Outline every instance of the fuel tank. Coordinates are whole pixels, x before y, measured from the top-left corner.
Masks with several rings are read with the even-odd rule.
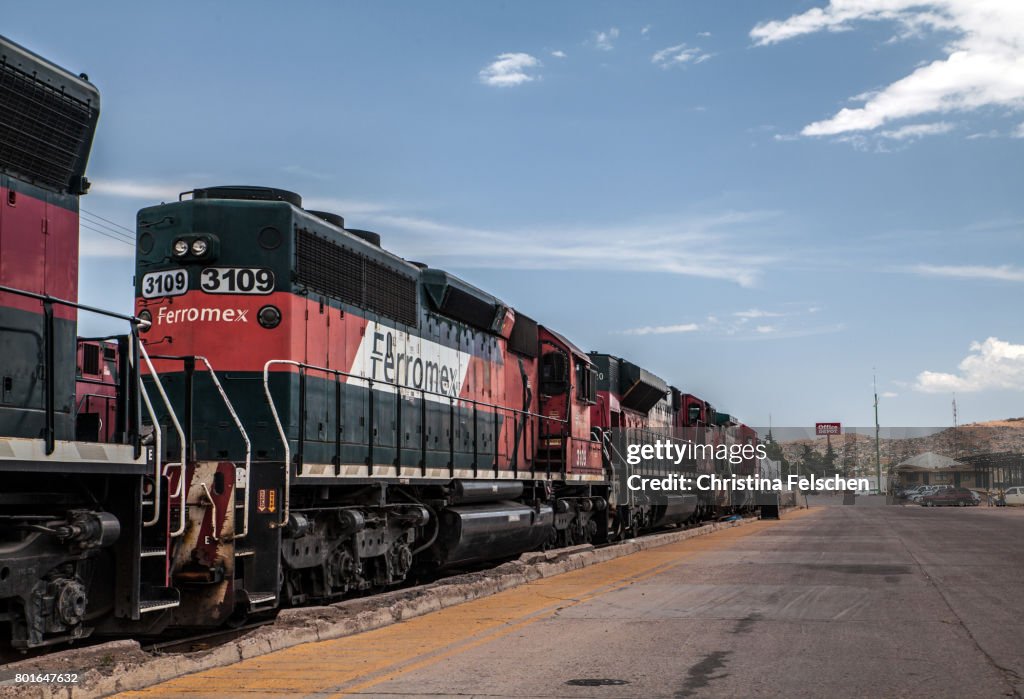
[[[658,527],[685,522],[695,513],[698,503],[697,494],[684,494],[682,495],[663,495],[658,497],[654,509],[654,516],[651,527]]]
[[[488,481],[466,480],[458,480],[453,483],[451,498],[452,504],[459,504],[513,500],[520,497],[525,487],[522,482],[509,480],[505,481],[497,480]]]
[[[516,502],[503,501],[490,503],[457,505],[442,510],[439,515],[441,532],[433,548],[433,553],[441,568],[511,556],[541,547],[553,534],[554,517],[552,507],[545,505],[535,509]]]

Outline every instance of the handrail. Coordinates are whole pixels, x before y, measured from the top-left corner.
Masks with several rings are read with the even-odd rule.
[[[249,485],[251,462],[252,448],[250,439],[239,417],[209,361],[205,356],[199,355],[180,356],[174,355],[153,355],[155,359],[181,361],[189,359],[201,361],[208,369],[210,376],[241,436],[245,445],[245,468],[246,482],[242,532],[232,536],[231,541],[247,537],[249,527],[250,491]]]
[[[282,519],[275,523],[270,524],[271,528],[277,528],[286,526],[290,515],[290,485],[291,467],[290,446],[269,388],[269,367],[273,364],[286,364],[299,367],[301,363],[291,360],[270,360],[265,363],[263,373],[263,380],[265,393],[273,418],[284,448],[284,467],[285,481],[283,491]],[[304,415],[300,418],[304,420]]]
[[[271,359],[265,363],[263,373],[264,391],[280,438],[284,449],[285,477],[282,519],[273,526],[280,527],[286,526],[290,512],[291,452],[289,442],[269,388],[269,370],[272,365],[285,365],[297,367],[301,370],[312,370],[339,377],[344,377],[366,382],[372,388],[375,383],[394,388],[400,401],[402,390],[419,393],[422,399],[428,395],[447,399],[453,408],[456,401],[474,406],[474,413],[478,407],[482,407],[524,416],[540,418],[542,420],[568,425],[569,420],[518,409],[468,398],[463,398],[420,388],[412,388],[385,381],[379,381],[372,378],[343,371],[304,363],[293,360]],[[396,437],[396,452],[401,453],[401,447]],[[495,441],[494,448],[496,461],[498,445]],[[450,440],[454,441],[454,429],[452,429]],[[474,432],[474,452],[476,447],[476,432]],[[371,447],[373,438],[371,433],[369,440]],[[304,424],[300,429],[304,430]]]
[[[45,294],[40,294],[10,287],[0,285],[0,293],[9,293],[35,299],[47,303],[54,303],[60,305],[71,307],[109,317],[127,321],[137,325],[141,324],[146,325],[147,321],[137,317],[104,310],[89,305],[81,304]]]
[[[154,514],[152,519],[143,522],[143,527],[149,527],[154,525],[159,521],[160,515],[162,483],[162,431],[155,414],[151,401],[143,383],[139,381],[140,394],[154,427],[155,444],[154,473],[155,488],[154,493]]]
[[[128,321],[131,325],[131,337],[137,342],[139,326],[149,323],[134,316],[128,316],[53,296],[0,285],[0,292],[37,300],[42,303],[43,317],[43,338],[44,415],[45,423],[43,433],[46,455],[54,454],[56,439],[56,366],[54,305],[64,306],[112,318]],[[137,420],[132,418],[124,436],[126,441],[135,447],[135,457],[139,458],[140,450]],[[125,397],[125,407],[133,417],[137,414],[137,404],[129,397]]]
[[[183,429],[172,407],[162,384],[143,343],[139,341],[138,349],[148,368],[167,411],[179,438],[180,450],[182,458],[179,465],[180,471],[178,486],[175,493],[167,495],[171,498],[180,498],[179,517],[179,526],[177,530],[170,532],[169,537],[174,538],[180,536],[184,533],[186,525],[185,487],[186,467],[185,451],[186,447]],[[167,464],[168,467],[176,464]]]
[[[118,397],[105,394],[95,393],[86,393],[81,395],[81,398],[76,405],[75,411],[77,415],[83,412],[83,405],[86,410],[90,407],[90,398],[99,399],[103,399],[104,403],[103,408],[105,411],[109,411],[111,401],[116,401]],[[111,386],[111,384],[96,381],[92,381],[77,379],[75,383],[91,383],[95,385]]]

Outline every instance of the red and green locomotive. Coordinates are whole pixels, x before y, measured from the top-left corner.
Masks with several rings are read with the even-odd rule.
[[[195,190],[177,202],[143,209],[138,216],[137,314],[152,323],[143,338],[180,420],[185,447],[169,438],[165,460],[186,463],[184,487],[169,483],[171,521],[179,521],[170,577],[191,589],[173,622],[190,625],[216,622],[227,615],[313,600],[331,600],[349,592],[398,584],[417,572],[512,556],[533,548],[587,541],[603,534],[609,484],[601,464],[601,444],[591,437],[590,408],[596,397],[590,358],[563,337],[452,274],[403,259],[383,249],[376,233],[345,228],[340,216],[304,210],[297,194],[268,188],[222,187]]]

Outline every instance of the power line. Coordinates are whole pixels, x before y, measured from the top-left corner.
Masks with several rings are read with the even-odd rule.
[[[80,226],[116,241],[129,246],[134,246],[134,243],[100,229],[89,226],[88,223],[80,220]]]
[[[116,227],[124,230],[134,238],[135,234],[134,230],[112,221],[96,214],[83,209],[80,209],[81,213],[100,220]]]
[[[85,218],[79,218],[80,223],[90,225],[91,229],[98,229],[115,236],[123,240],[134,244],[135,239],[114,228],[113,227],[91,219]]]

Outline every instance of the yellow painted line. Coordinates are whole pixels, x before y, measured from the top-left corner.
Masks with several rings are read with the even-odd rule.
[[[577,604],[656,576],[687,561],[697,554],[726,548],[741,539],[777,524],[771,521],[761,521],[633,554],[541,580],[389,626],[343,638],[292,647],[230,665],[185,676],[141,690],[123,693],[117,697],[180,697],[217,696],[271,697],[301,695],[340,696],[359,691],[490,642]],[[788,512],[783,522],[805,515],[813,509]]]

